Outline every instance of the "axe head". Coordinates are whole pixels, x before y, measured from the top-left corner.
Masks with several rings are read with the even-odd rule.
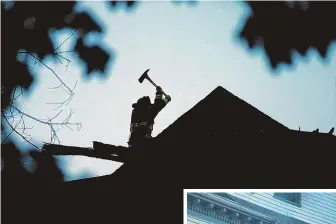
[[[147,69],[140,77],[138,80],[141,84],[144,80],[144,79],[148,78],[148,71],[151,69]]]

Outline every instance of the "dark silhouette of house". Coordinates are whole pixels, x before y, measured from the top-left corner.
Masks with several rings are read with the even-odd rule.
[[[260,188],[265,189],[294,188],[335,188],[336,184],[332,178],[334,171],[334,159],[333,155],[336,147],[336,137],[329,134],[297,131],[291,130],[227,91],[221,87],[217,88],[167,128],[155,138],[142,147],[128,149],[127,158],[122,166],[111,175],[67,182],[55,189],[44,189],[42,200],[31,200],[31,208],[36,208],[35,213],[24,217],[11,215],[12,223],[26,222],[43,223],[119,223],[183,223],[183,189],[253,189]],[[48,192],[52,192],[52,199],[44,199]],[[17,205],[21,202],[12,200],[10,205]],[[11,208],[13,212],[19,211],[15,206]]]

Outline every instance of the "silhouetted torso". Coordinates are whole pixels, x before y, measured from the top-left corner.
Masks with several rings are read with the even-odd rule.
[[[165,107],[167,103],[167,99],[162,99],[162,95],[158,93],[157,92],[154,104],[149,103],[147,104],[142,104],[138,103],[134,105],[134,108],[132,112],[131,123],[130,131],[129,146],[132,146],[136,144],[141,144],[145,140],[151,138],[151,134],[153,129],[154,121],[159,112]]]

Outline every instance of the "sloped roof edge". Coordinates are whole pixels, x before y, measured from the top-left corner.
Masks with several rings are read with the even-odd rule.
[[[214,89],[208,96],[213,93],[217,93],[215,92],[222,93],[229,94],[230,96],[235,98],[239,100],[242,103],[249,107],[254,108],[252,109],[256,110],[264,116],[265,116],[270,119],[274,121],[284,128],[289,129],[289,128],[284,125],[271,117],[257,108],[252,105],[246,101],[235,95],[221,86],[219,86]]]
[[[321,132],[316,132],[306,131],[290,129],[291,132],[298,135],[311,136],[319,136],[325,138],[331,139],[335,141],[336,141],[336,135],[334,134],[325,133]]]
[[[228,199],[234,201],[236,200],[232,197],[232,196],[227,193],[213,193],[215,194]]]
[[[168,130],[172,126],[181,120],[182,120],[192,111],[198,108],[198,107],[202,107],[205,102],[218,95],[221,95],[225,97],[230,97],[234,98],[239,101],[240,104],[244,104],[245,106],[257,111],[263,116],[277,124],[282,128],[286,130],[290,130],[289,128],[274,119],[258,109],[242,99],[227,90],[223,87],[221,86],[217,86],[217,87],[201,100],[188,110],[178,118],[164,130],[156,136],[158,137],[160,136]],[[224,105],[222,104],[218,104],[213,106],[215,107],[219,108]],[[224,101],[220,103],[225,103]]]

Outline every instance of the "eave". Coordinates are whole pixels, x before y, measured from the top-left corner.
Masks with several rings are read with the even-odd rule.
[[[241,223],[258,224],[289,224],[281,221],[271,216],[253,210],[238,203],[219,196],[215,195],[211,193],[188,193],[188,209],[198,212],[205,213],[205,215],[209,215],[214,218],[234,224],[238,221]]]

